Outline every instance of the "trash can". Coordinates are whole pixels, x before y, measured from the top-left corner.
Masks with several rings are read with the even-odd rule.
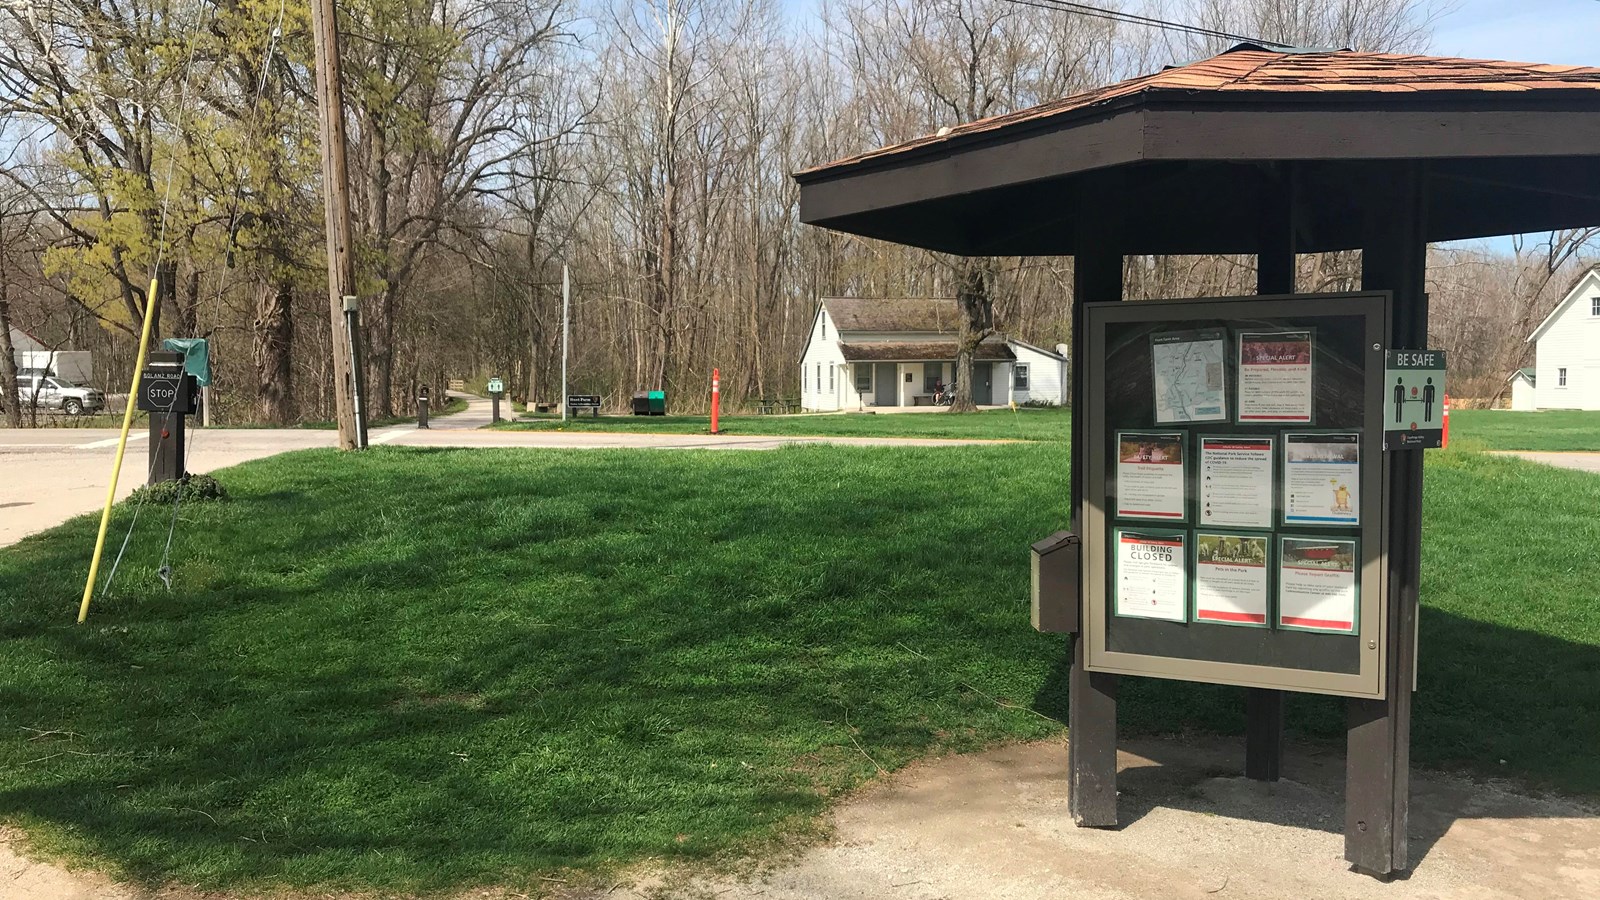
[[[650,394],[646,392],[634,392],[631,398],[631,412],[635,415],[650,415]]]
[[[665,416],[665,392],[657,390],[648,392],[648,406],[649,414],[653,416]]]

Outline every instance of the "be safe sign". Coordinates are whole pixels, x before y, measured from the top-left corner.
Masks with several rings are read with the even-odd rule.
[[[1384,384],[1384,450],[1438,448],[1442,446],[1446,363],[1446,353],[1441,350],[1387,351]]]

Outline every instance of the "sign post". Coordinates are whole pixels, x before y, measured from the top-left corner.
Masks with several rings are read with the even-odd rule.
[[[488,380],[487,389],[492,399],[492,422],[497,423],[501,421],[500,404],[504,389],[503,380],[499,377],[492,377]]]
[[[186,417],[195,411],[195,378],[184,371],[184,354],[173,351],[152,351],[146,369],[141,373],[137,409],[149,413],[149,484],[180,480],[186,476]]]

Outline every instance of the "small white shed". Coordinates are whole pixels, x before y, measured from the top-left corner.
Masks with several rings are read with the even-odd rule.
[[[1536,389],[1536,370],[1533,366],[1517,370],[1508,380],[1510,387],[1510,409],[1518,411],[1531,411],[1537,409],[1535,399]]]

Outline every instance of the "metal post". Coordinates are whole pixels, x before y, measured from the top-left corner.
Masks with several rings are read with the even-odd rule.
[[[208,428],[212,426],[212,399],[211,386],[208,384],[201,388],[202,398],[202,426]]]
[[[570,286],[569,269],[567,265],[563,263],[562,272],[562,375],[561,396],[562,422],[566,421],[568,417],[566,398],[568,394],[568,379],[570,299]]]
[[[1423,449],[1389,451],[1384,459],[1388,516],[1386,540],[1387,574],[1385,700],[1347,700],[1347,748],[1345,858],[1359,870],[1383,877],[1408,868],[1409,772],[1410,723],[1416,666],[1421,555]],[[1425,349],[1427,341],[1426,252],[1426,173],[1423,163],[1410,161],[1375,172],[1362,258],[1362,289],[1393,292],[1390,346],[1395,349]]]
[[[1080,827],[1108,827],[1117,825],[1116,708],[1119,676],[1086,670],[1086,638],[1080,634],[1070,638],[1071,666],[1069,676],[1068,806],[1074,822]],[[1122,300],[1123,288],[1123,260],[1110,235],[1111,223],[1083,221],[1080,225],[1074,265],[1074,281],[1072,377],[1071,530],[1082,534],[1081,508],[1086,480],[1087,446],[1089,439],[1084,386],[1088,343],[1084,302]],[[1086,202],[1080,204],[1081,218],[1089,219],[1087,211],[1098,206]],[[1089,621],[1088,615],[1080,614],[1080,621]]]
[[[349,350],[350,382],[353,421],[355,429],[355,449],[365,449],[369,446],[363,393],[364,375],[359,336],[359,302],[356,296],[344,296],[343,301],[346,343]]]

